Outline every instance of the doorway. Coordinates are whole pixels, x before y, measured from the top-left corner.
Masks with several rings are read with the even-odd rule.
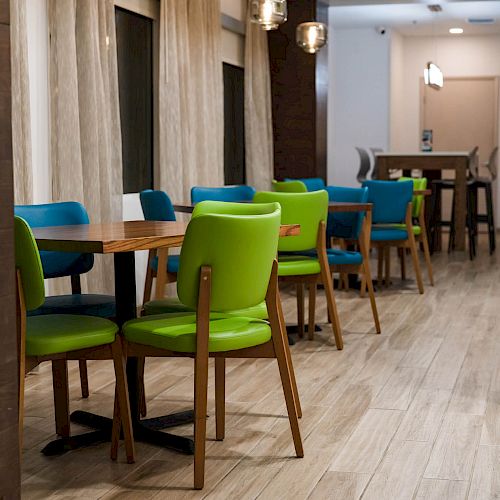
[[[479,161],[479,175],[484,176],[489,175],[484,165],[493,149],[498,143],[498,77],[458,77],[445,79],[443,89],[437,90],[423,85],[421,109],[421,130],[427,129],[432,130],[433,151],[469,151],[478,145]],[[449,221],[451,209],[451,192],[445,192],[443,198],[443,217]],[[485,202],[480,194],[479,209],[481,213],[485,213]],[[495,206],[497,206],[497,188],[496,181],[493,189]],[[454,174],[447,172],[447,177]],[[500,219],[497,215],[497,224]]]

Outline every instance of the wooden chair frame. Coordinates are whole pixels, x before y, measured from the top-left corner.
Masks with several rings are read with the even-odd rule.
[[[413,231],[412,202],[410,202],[407,207],[405,219],[405,223],[408,236],[407,240],[371,241],[371,246],[378,249],[378,275],[377,279],[380,287],[383,281],[384,261],[385,259],[385,285],[388,286],[390,281],[390,248],[393,247],[400,249],[400,256],[404,254],[405,249],[409,249],[411,253],[419,293],[423,294],[424,290],[416,242],[416,238]],[[402,260],[402,276],[405,275],[404,257]],[[425,221],[422,230],[422,234],[424,234],[425,228]],[[425,241],[428,241],[425,234]],[[429,266],[430,264],[430,253],[429,256]],[[429,250],[427,242],[427,250]]]
[[[153,284],[153,279],[156,278],[155,291],[154,295],[156,300],[164,297],[165,291],[165,286],[169,283],[177,282],[177,273],[171,273],[167,271],[168,259],[168,248],[163,248],[161,249],[153,249],[149,251],[147,266],[143,303],[148,303],[151,299]],[[157,255],[158,257],[158,269],[156,272],[152,266],[152,262]]]
[[[330,273],[340,273],[341,277],[341,281],[347,281],[346,277],[342,280],[343,276],[347,277],[348,274],[362,274],[362,279],[360,291],[360,296],[364,297],[366,287],[368,290],[373,317],[375,325],[376,333],[381,334],[381,329],[380,324],[372,280],[369,259],[370,234],[372,222],[371,212],[367,211],[364,218],[359,238],[357,242],[363,261],[361,265],[330,265]],[[315,327],[315,317],[314,310],[316,286],[309,289],[309,326],[308,324],[309,339],[313,338]],[[343,243],[340,248],[344,249],[345,245]],[[345,286],[348,288],[348,281]]]
[[[310,301],[309,316],[309,321],[314,323],[314,314],[311,315],[311,309],[313,312],[315,308],[316,288],[317,283],[322,283],[324,286],[327,302],[328,315],[331,322],[336,346],[338,350],[343,350],[343,341],[340,323],[333,290],[333,282],[326,252],[326,225],[325,221],[321,221],[318,227],[318,231],[316,248],[317,256],[320,266],[320,273],[310,275],[282,276],[278,277],[280,282],[291,282],[296,284],[297,290],[297,305],[299,336],[304,337],[304,284],[308,285]],[[309,332],[309,337],[311,337],[311,322],[308,328]]]
[[[118,333],[115,341],[111,344],[51,355],[32,357],[26,357],[26,311],[21,274],[18,269],[16,275],[17,298],[16,302],[17,318],[17,328],[19,363],[19,393],[18,397],[19,411],[19,433],[20,449],[22,449],[24,410],[25,375],[41,363],[45,361],[52,361],[54,401],[56,433],[63,437],[69,437],[70,433],[68,376],[67,360],[113,360],[115,369],[116,383],[113,425],[113,432],[118,432],[118,438],[121,429],[123,429],[127,461],[132,464],[135,460],[135,454],[127,384],[126,380],[125,361],[121,339]],[[117,447],[111,447],[111,458],[115,459],[117,455]]]
[[[277,283],[277,262],[274,261],[266,297],[266,301],[272,334],[271,340],[263,345],[233,351],[209,353],[208,348],[210,314],[211,268],[203,265],[200,272],[198,304],[196,318],[196,353],[180,353],[126,341],[125,348],[127,356],[142,357],[193,357],[195,374],[194,393],[195,418],[194,429],[194,489],[203,489],[204,482],[206,427],[208,373],[208,357],[215,357],[216,440],[223,440],[225,433],[225,358],[275,358],[278,363],[296,455],[302,458],[304,454],[298,421],[302,414],[292,362],[287,339],[285,325]],[[113,434],[112,449],[116,449],[120,433],[117,428]]]

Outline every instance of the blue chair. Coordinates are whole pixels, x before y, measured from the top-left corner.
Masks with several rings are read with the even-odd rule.
[[[251,202],[256,192],[253,187],[246,185],[236,185],[232,186],[212,187],[204,187],[196,186],[191,188],[191,202],[194,204],[207,200],[215,201],[238,202]]]
[[[169,197],[164,191],[147,189],[140,193],[140,200],[145,220],[154,221],[176,221],[176,217],[173,205]],[[150,250],[148,260],[145,285],[143,300],[144,304],[151,300],[151,296],[153,279],[158,276],[158,258],[156,250]],[[175,282],[179,266],[179,255],[172,255],[167,257],[166,270],[167,268],[166,283]],[[158,299],[163,294],[164,290],[159,290],[164,287],[161,284],[156,293]]]
[[[327,248],[327,254],[330,270],[343,276],[350,274],[362,274],[361,296],[364,296],[365,285],[367,286],[377,334],[381,332],[380,325],[369,264],[369,243],[371,220],[371,214],[364,212],[328,212],[327,234],[330,239],[340,244],[340,248]],[[356,188],[329,186],[325,188],[328,193],[330,202],[368,203],[368,188]],[[309,290],[309,323],[308,332],[314,332],[314,325],[310,323],[314,320],[315,288]],[[356,244],[360,251],[347,251],[345,248],[348,243]]]
[[[413,181],[402,182],[367,180],[362,185],[368,188],[368,201],[373,204],[372,220],[373,224],[370,237],[371,245],[378,249],[378,284],[382,283],[382,268],[385,257],[386,273],[385,283],[388,287],[390,275],[390,248],[395,247],[404,251],[409,248],[411,252],[419,293],[424,292],[422,279],[412,221]],[[404,227],[394,227],[403,223]]]
[[[39,307],[28,314],[32,316],[55,314],[73,314],[95,316],[106,318],[113,318],[116,314],[115,296],[96,294],[82,294],[80,276],[91,270],[94,262],[94,254],[89,254],[49,251],[41,251],[40,255],[45,279],[64,277],[71,277],[72,294],[46,297],[45,302]],[[23,218],[32,228],[48,226],[58,226],[84,224],[89,224],[89,218],[84,206],[77,202],[64,202],[36,205],[15,206],[15,215]],[[82,397],[87,398],[89,394],[86,361],[80,360],[80,373]]]
[[[323,179],[318,177],[316,178],[296,178],[298,179],[287,178],[283,179],[287,182],[292,181],[300,181],[304,183],[305,184],[308,191],[313,191],[324,190],[326,187],[325,183]]]

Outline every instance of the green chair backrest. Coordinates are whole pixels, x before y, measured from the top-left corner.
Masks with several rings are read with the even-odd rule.
[[[428,184],[427,178],[418,178],[402,177],[397,180],[400,181],[413,181],[415,191],[422,191],[427,189],[427,182]],[[413,214],[411,215],[416,219],[420,214],[424,197],[423,195],[416,195],[418,196],[413,196],[412,201]]]
[[[278,248],[281,251],[302,251],[316,248],[318,232],[318,227],[321,221],[326,221],[328,212],[328,204],[329,202],[327,190],[302,193],[264,192],[257,192],[254,198],[254,202],[259,203],[265,203],[278,202],[281,206],[281,218],[282,224],[300,224],[300,234],[296,236],[289,236],[280,238]]]
[[[26,310],[29,311],[36,309],[44,303],[45,299],[45,295],[42,265],[37,245],[32,232],[26,221],[16,215],[14,222],[15,240],[15,263],[21,274]]]
[[[280,206],[276,203],[260,205],[204,201],[197,204],[185,234],[180,256],[179,271],[177,277],[177,292],[182,303],[193,309],[197,308],[200,268],[205,265],[212,268],[211,299],[211,309],[217,311],[227,311],[255,306],[265,300],[273,262],[276,257],[278,244],[281,214]]]
[[[279,181],[273,180],[272,182],[273,190],[276,192],[300,193],[309,192],[304,182],[298,180],[288,181]]]

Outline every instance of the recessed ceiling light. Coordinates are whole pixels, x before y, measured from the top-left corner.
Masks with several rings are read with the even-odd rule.
[[[449,33],[452,34],[461,34],[465,31],[461,28],[451,28],[450,30],[449,28]]]

